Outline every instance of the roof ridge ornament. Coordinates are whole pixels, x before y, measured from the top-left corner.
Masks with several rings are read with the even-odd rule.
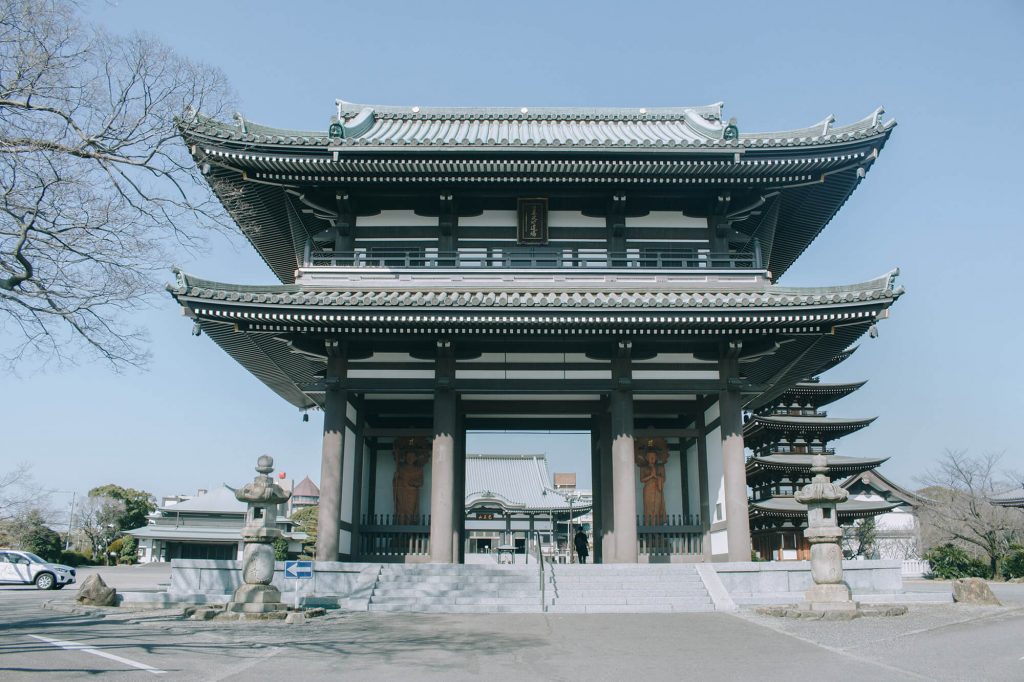
[[[340,99],[336,99],[337,114],[336,119],[329,125],[328,136],[332,140],[358,137],[369,130],[376,121],[375,111],[373,107],[365,106],[349,120],[344,117],[343,108],[346,102]]]

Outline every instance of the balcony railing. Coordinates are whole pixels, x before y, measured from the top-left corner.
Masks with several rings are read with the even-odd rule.
[[[617,254],[601,250],[565,249],[545,247],[469,248],[451,252],[419,248],[373,248],[350,251],[315,251],[307,247],[304,259],[306,267],[380,268],[395,269],[451,268],[558,269],[564,268],[589,269],[759,269],[763,267],[759,253],[715,253],[701,250],[667,249],[632,249]]]

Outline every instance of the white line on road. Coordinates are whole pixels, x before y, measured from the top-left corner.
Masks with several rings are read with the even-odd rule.
[[[103,651],[97,649],[87,644],[69,641],[63,641],[49,638],[37,635],[27,635],[30,637],[67,650],[76,650],[102,657],[136,668],[155,674],[165,674],[166,671],[150,666],[146,664]]]

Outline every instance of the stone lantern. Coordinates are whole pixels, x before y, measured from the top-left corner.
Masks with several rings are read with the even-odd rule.
[[[828,476],[827,460],[825,454],[816,454],[812,459],[811,473],[815,474],[811,482],[795,493],[795,500],[808,506],[808,527],[803,534],[811,546],[811,571],[814,584],[806,593],[806,608],[816,611],[843,610],[848,611],[857,609],[857,604],[852,599],[850,588],[843,582],[842,553],[840,542],[842,531],[838,524],[837,505],[847,499],[848,495],[846,491],[833,483]]]
[[[291,494],[277,485],[269,475],[273,470],[273,459],[266,454],[258,458],[256,469],[258,473],[254,480],[235,491],[236,499],[248,503],[246,521],[241,533],[244,543],[242,566],[243,584],[237,588],[226,607],[228,611],[247,613],[266,613],[286,610],[287,606],[281,603],[280,591],[271,585],[275,566],[275,555],[272,543],[283,535],[276,523],[278,505],[288,500]]]

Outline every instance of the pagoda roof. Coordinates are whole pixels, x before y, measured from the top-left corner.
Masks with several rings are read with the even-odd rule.
[[[854,392],[867,383],[865,380],[860,382],[834,383],[804,382],[797,383],[780,397],[780,404],[795,402],[802,404],[809,404],[819,407],[832,403]]]
[[[760,472],[779,472],[794,471],[807,472],[811,468],[814,455],[808,454],[774,454],[765,456],[755,456],[748,459],[746,467],[748,477],[756,475]],[[834,455],[827,455],[829,473],[846,474],[863,472],[879,466],[889,458],[862,458]]]
[[[858,350],[859,346],[852,346],[837,354],[815,372],[816,375],[821,374],[835,367],[850,357]]]
[[[797,502],[795,498],[786,496],[780,496],[760,501],[753,501],[749,503],[750,515],[755,518],[760,516],[782,518],[807,518],[807,505]],[[856,519],[885,513],[895,509],[898,505],[880,501],[848,500],[837,504],[836,508],[837,516],[841,519]]]
[[[857,431],[871,424],[877,418],[840,418],[809,416],[767,416],[755,415],[744,425],[744,438],[749,441],[760,442],[771,441],[780,436],[799,434],[819,434],[826,437],[826,440],[833,440]]]
[[[642,337],[657,334],[663,341],[670,336],[707,339],[709,334],[728,334],[752,340],[784,339],[772,352],[740,362],[746,380],[759,386],[747,395],[749,409],[756,409],[857,339],[904,291],[894,285],[895,273],[855,285],[819,288],[782,287],[765,283],[738,283],[712,290],[648,290],[642,287],[603,288],[592,283],[579,290],[540,285],[514,291],[458,284],[439,290],[414,290],[371,286],[341,291],[291,285],[238,286],[204,280],[179,272],[176,284],[167,288],[204,332],[259,379],[300,409],[319,405],[323,397],[302,387],[317,382],[327,364],[324,358],[294,349],[285,337],[289,334],[327,334],[343,331],[347,334],[471,335],[474,340],[489,337],[505,341],[520,335],[536,338],[538,334],[567,333],[580,340],[616,337],[628,329]]]
[[[457,195],[506,193],[528,181],[531,191],[553,196],[565,191],[578,198],[583,192],[605,199],[612,189],[636,196],[697,194],[710,200],[725,191],[732,195],[734,241],[743,246],[757,239],[765,256],[765,267],[777,277],[782,275],[828,223],[864,177],[893,130],[895,121],[883,121],[881,108],[851,125],[835,126],[831,116],[809,127],[776,132],[742,133],[728,140],[720,104],[696,107],[633,109],[565,109],[429,108],[344,104],[341,109],[344,137],[328,137],[326,128],[319,131],[297,131],[258,125],[240,118],[233,124],[200,117],[181,122],[181,134],[220,200],[282,283],[292,282],[305,242],[328,227],[318,215],[335,204],[335,194],[402,190],[403,196],[434,195],[439,188]]]

